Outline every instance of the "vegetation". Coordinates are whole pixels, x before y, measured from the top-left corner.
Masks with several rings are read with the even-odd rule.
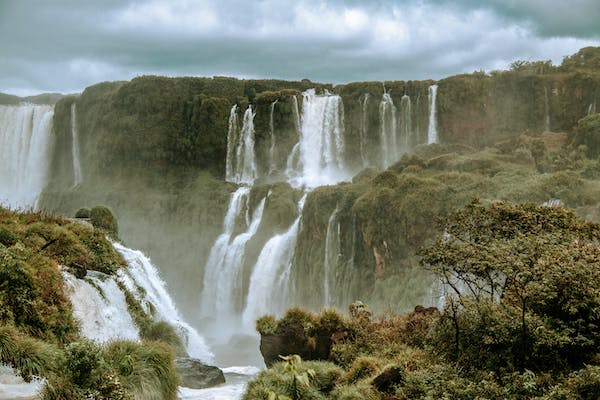
[[[45,378],[47,383],[40,397],[46,400],[72,400],[95,399],[99,400],[176,399],[179,378],[174,366],[174,349],[180,350],[181,343],[171,327],[150,319],[142,331],[143,343],[117,342],[101,346],[81,338],[72,313],[71,304],[65,293],[61,267],[85,271],[91,269],[110,274],[126,264],[106,238],[106,222],[101,222],[102,228],[40,213],[28,212],[20,213],[0,208],[0,363],[12,365],[27,382],[35,376]],[[100,212],[100,216],[106,219],[107,215]]]
[[[448,291],[443,311],[419,307],[409,314],[374,317],[364,303],[352,303],[347,318],[328,310],[316,314],[292,308],[279,322],[264,316],[258,328],[268,326],[269,333],[261,332],[262,336],[276,335],[289,344],[295,339],[303,345],[304,358],[322,361],[299,361],[298,356],[288,356],[250,383],[245,398],[260,399],[292,398],[297,399],[429,399],[446,398],[477,399],[596,399],[600,385],[600,337],[598,332],[600,301],[600,248],[600,224],[583,220],[565,208],[501,202],[485,205],[475,199],[458,211],[450,213],[437,222],[439,236],[421,249],[422,264],[436,274]],[[289,365],[293,357],[293,371],[303,373],[301,393],[295,393]],[[324,336],[331,338],[329,352],[304,351],[319,348],[319,338]],[[326,385],[320,385],[315,377],[323,369],[334,371]],[[289,326],[296,326],[296,338],[289,337]]]
[[[102,229],[107,232],[108,235],[114,238],[118,238],[118,224],[116,219],[111,211],[108,207],[104,206],[94,206],[90,211],[89,215],[90,221],[94,227]]]

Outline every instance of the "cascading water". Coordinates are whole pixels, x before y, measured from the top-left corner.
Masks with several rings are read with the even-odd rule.
[[[254,150],[255,135],[253,119],[255,115],[250,105],[245,112],[241,129],[239,129],[239,124],[236,105],[234,105],[230,112],[228,127],[228,140],[226,166],[226,180],[232,182],[240,184],[252,184],[256,178],[256,168]]]
[[[22,104],[17,106],[0,106],[0,150],[2,154],[0,161],[0,204],[14,208],[36,208],[39,196],[47,182],[49,169],[54,142],[51,134],[54,111],[54,107],[49,105]]]
[[[344,134],[343,107],[341,97],[327,92],[318,96],[313,88],[303,93],[303,106],[300,136],[298,144],[298,168],[288,175],[289,181],[294,187],[306,187],[311,188],[327,184],[335,183],[349,178],[349,174],[346,169],[343,157],[344,147]]]
[[[366,149],[367,145],[368,121],[368,103],[371,96],[369,93],[366,93],[361,96],[360,100],[361,108],[360,131],[359,145],[361,158],[363,166],[364,167],[368,165],[369,161]]]
[[[437,120],[436,111],[437,95],[437,91],[439,85],[436,84],[429,86],[428,92],[429,94],[429,114],[428,137],[428,144],[438,143]]]
[[[232,266],[224,263],[228,253],[231,253],[230,246],[235,228],[236,221],[244,211],[250,191],[250,187],[242,186],[237,191],[232,194],[223,224],[223,232],[216,240],[211,249],[204,271],[204,287],[202,295],[202,302],[201,307],[205,316],[214,316],[224,310],[228,310],[232,308],[234,294],[228,291],[219,293],[219,288],[225,284],[220,284],[221,280],[230,278],[229,268],[237,269],[237,266]],[[232,250],[237,252],[237,248]],[[227,278],[223,277],[227,274]]]
[[[113,277],[94,271],[88,271],[85,280],[76,278],[67,272],[63,272],[63,276],[73,307],[73,314],[80,323],[82,336],[101,343],[105,343],[114,340],[139,340],[139,330],[135,325],[128,311],[124,295]]]
[[[261,222],[265,200],[260,202],[251,218],[248,214],[250,187],[243,185],[232,194],[223,225],[223,233],[216,239],[204,268],[204,288],[202,294],[202,315],[207,323],[212,325],[212,319],[217,318],[219,337],[214,338],[214,345],[222,345],[239,329],[247,333],[253,333],[254,319],[265,313],[282,313],[289,304],[289,294],[292,263],[306,192],[297,206],[300,214],[285,232],[276,234],[267,240],[254,260],[248,260],[246,244],[256,233]],[[293,101],[293,113],[298,131],[298,140],[288,157],[286,172],[290,185],[307,190],[325,184],[333,184],[351,177],[345,166],[344,153],[343,108],[341,97],[327,92],[318,96],[313,88],[303,93],[302,113],[300,118],[296,97]],[[236,112],[234,107],[230,113],[228,154],[238,154],[238,146],[230,141],[242,142],[242,134],[236,135]],[[233,178],[240,169],[234,166],[239,160],[235,155],[226,174]],[[248,107],[242,132],[246,131],[254,116]],[[246,231],[235,236],[240,229],[236,225],[246,213]],[[246,299],[242,297],[245,292],[242,288],[247,288]],[[240,316],[240,306],[245,306]],[[251,147],[245,149],[254,152]]]
[[[338,208],[336,208],[332,213],[328,221],[325,245],[324,268],[324,306],[332,306],[331,289],[331,282],[335,282],[335,272],[339,261],[340,249],[340,225],[337,221]]]
[[[288,305],[289,280],[302,209],[306,198],[305,194],[298,203],[299,215],[290,227],[285,233],[274,235],[264,246],[253,269],[251,277],[246,307],[242,317],[244,325],[252,329],[255,320],[266,313],[282,313]]]
[[[231,108],[228,123],[227,151],[226,158],[226,180],[230,182],[235,181],[234,170],[236,162],[236,155],[238,139],[239,129],[239,125],[237,111],[237,105],[234,104]]]
[[[381,128],[380,132],[381,158],[382,168],[386,168],[398,159],[397,127],[396,114],[397,110],[389,93],[384,93],[379,106],[379,111]]]
[[[207,316],[218,315],[222,318],[231,317],[243,307],[242,289],[242,270],[245,260],[245,250],[247,242],[255,235],[261,222],[266,198],[263,198],[254,212],[246,231],[232,238],[230,233],[228,240],[214,245],[215,252],[211,252],[206,268],[205,281],[205,290],[203,294],[203,307]],[[249,191],[244,191],[243,199],[246,203],[246,214],[248,214]],[[238,208],[240,204],[235,204],[236,200],[232,198],[233,208]],[[243,209],[237,209],[237,216]],[[230,231],[232,226],[225,230]]]
[[[77,125],[76,112],[76,104],[74,101],[71,106],[71,122],[72,144],[73,175],[74,181],[73,186],[76,186],[82,183],[83,179],[82,171],[80,162],[79,149],[79,141]]]
[[[207,363],[211,363],[214,357],[203,339],[196,330],[183,320],[167,290],[164,282],[160,277],[157,269],[142,252],[130,249],[118,243],[113,243],[114,247],[123,257],[129,266],[125,269],[121,269],[117,272],[119,281],[123,283],[127,290],[133,294],[143,305],[151,304],[156,319],[166,322],[173,327],[185,346],[187,352],[191,357],[199,359]]]
[[[273,173],[277,168],[275,157],[276,144],[274,128],[274,109],[276,104],[278,100],[276,100],[271,103],[270,110],[269,124],[270,134],[270,138],[271,144],[270,142],[269,157],[269,174]]]
[[[400,127],[401,147],[403,151],[408,151],[410,148],[414,140],[412,129],[412,119],[411,100],[409,96],[405,94],[402,96],[400,106]]]
[[[128,268],[118,270],[116,277],[89,270],[85,279],[78,279],[66,272],[62,272],[66,288],[73,306],[73,314],[80,323],[82,336],[103,344],[113,340],[140,340],[139,331],[129,313],[124,293],[118,283],[123,285],[127,291],[133,294],[149,314],[158,320],[163,321],[174,327],[176,332],[186,346],[186,350],[189,355],[208,363],[212,362],[213,356],[198,332],[182,319],[156,269],[143,253],[128,248],[118,243],[113,243],[114,247],[124,258],[128,264]]]

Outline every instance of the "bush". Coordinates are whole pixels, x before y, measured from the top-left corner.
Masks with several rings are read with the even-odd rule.
[[[91,212],[91,210],[87,208],[80,208],[75,214],[75,218],[83,218],[85,219],[90,218]]]
[[[276,332],[278,324],[274,316],[270,315],[266,315],[259,318],[256,322],[256,331],[262,335],[274,334]]]
[[[15,244],[18,240],[18,236],[3,227],[0,227],[0,244],[9,247]]]
[[[96,206],[91,209],[90,214],[90,221],[94,227],[102,229],[106,231],[111,237],[116,238],[118,237],[118,224],[116,219],[111,211],[108,207],[104,206]]]
[[[103,355],[111,367],[117,371],[125,387],[136,398],[151,400],[176,400],[178,387],[180,379],[174,365],[174,354],[168,346],[159,342],[144,342],[140,344],[127,341],[109,343]]]

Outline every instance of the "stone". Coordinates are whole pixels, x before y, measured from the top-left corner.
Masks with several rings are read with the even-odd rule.
[[[175,359],[175,365],[182,380],[182,386],[194,389],[202,389],[212,387],[226,382],[223,372],[218,367],[206,365],[196,359],[185,357]]]

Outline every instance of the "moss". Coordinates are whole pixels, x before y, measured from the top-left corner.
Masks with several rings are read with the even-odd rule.
[[[118,224],[116,219],[113,213],[108,207],[104,206],[94,206],[90,211],[90,221],[94,227],[105,230],[110,237],[117,238],[118,236]]]
[[[270,315],[266,315],[259,318],[256,322],[256,331],[262,335],[266,335],[273,334],[276,332],[278,324],[274,316]]]
[[[87,208],[81,208],[74,214],[75,218],[90,218],[91,212],[91,210]]]

